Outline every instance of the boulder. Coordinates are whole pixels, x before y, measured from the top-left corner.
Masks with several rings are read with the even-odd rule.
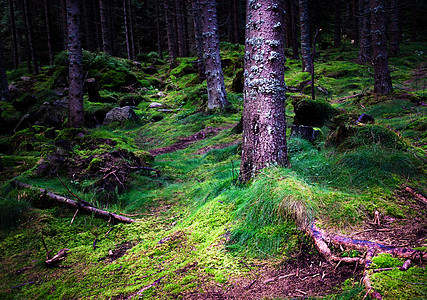
[[[150,103],[150,104],[148,108],[152,109],[153,108],[162,108],[165,106],[161,103],[155,102],[154,102]]]
[[[107,125],[112,123],[113,122],[119,122],[121,123],[127,120],[138,120],[139,118],[136,114],[132,107],[128,106],[124,106],[126,107],[116,107],[109,111],[106,116],[103,122],[103,125]]]

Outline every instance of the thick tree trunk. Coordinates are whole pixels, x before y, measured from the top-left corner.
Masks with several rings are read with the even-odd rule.
[[[227,108],[229,105],[226,95],[225,89],[224,78],[221,63],[219,41],[219,36],[216,12],[216,0],[197,0],[197,4],[201,11],[202,23],[203,48],[207,82],[208,101],[207,108],[208,110],[221,109]]]
[[[45,20],[46,25],[47,41],[49,56],[49,64],[52,65],[53,65],[53,59],[54,53],[53,55],[52,40],[51,36],[50,23],[49,13],[47,1],[48,0],[44,0],[44,4]]]
[[[203,45],[202,28],[201,11],[197,4],[197,0],[193,0],[193,13],[194,29],[196,46],[197,58],[198,58],[197,62],[199,78],[199,82],[201,82],[206,79],[206,72],[204,59],[203,52]]]
[[[164,0],[164,6],[165,16],[167,28],[168,50],[169,56],[169,63],[171,67],[175,65],[175,61],[177,56],[177,47],[175,39],[175,34],[174,19],[172,14],[173,4],[172,0]]]
[[[69,66],[69,83],[68,106],[68,126],[72,128],[77,128],[83,126],[84,117],[83,112],[83,76],[82,72],[83,65],[81,41],[80,26],[80,17],[79,0],[67,0],[68,37],[69,41],[68,46],[69,60],[68,58]]]
[[[342,1],[340,0],[334,0],[334,48],[337,48],[341,46],[341,40],[342,34],[341,29],[342,31],[341,20],[341,10]]]
[[[310,44],[310,29],[308,13],[308,0],[299,0],[300,18],[301,41],[301,48],[302,68],[303,72],[311,72],[312,68],[311,66],[312,62],[311,63]]]
[[[17,33],[15,17],[15,11],[14,7],[13,0],[9,0],[10,17],[11,21],[11,34],[12,38],[13,56],[14,67],[15,71],[18,67],[20,62],[18,47]]]
[[[285,98],[284,66],[285,60],[284,34],[285,30],[284,0],[267,0],[262,2],[248,1],[247,10],[245,53],[244,109],[243,116],[243,133],[242,156],[240,171],[240,178],[241,182],[247,182],[263,168],[271,166],[287,166],[288,162],[287,156],[286,135]]]
[[[108,4],[108,0],[99,0],[100,15],[101,29],[102,34],[103,52],[104,52],[109,55],[112,55],[113,53],[111,39],[110,24],[109,17]]]
[[[359,37],[359,53],[358,60],[361,65],[367,62],[371,61],[372,55],[371,32],[370,16],[369,5],[369,0],[359,0],[359,28],[360,32]]]
[[[390,42],[389,44],[390,56],[394,56],[399,54],[400,50],[399,47],[400,37],[399,16],[399,1],[397,0],[391,0],[390,15]]]
[[[28,0],[24,0],[24,16],[27,35],[27,38],[28,50],[31,56],[32,66],[33,66],[32,70],[33,74],[39,74],[39,67],[37,59],[33,42],[33,36],[32,27],[30,23]]]
[[[386,94],[390,93],[392,89],[392,85],[388,61],[388,57],[385,22],[385,17],[384,0],[370,0],[371,20],[371,29],[373,54],[374,76],[374,92],[381,94]]]
[[[9,91],[7,78],[5,66],[4,57],[4,53],[2,40],[0,35],[0,101],[10,101],[10,93]]]

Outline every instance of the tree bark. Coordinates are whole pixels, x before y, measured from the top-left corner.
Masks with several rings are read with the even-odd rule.
[[[46,25],[47,41],[49,56],[49,64],[52,65],[53,65],[53,58],[54,54],[53,53],[51,33],[50,27],[50,23],[49,12],[48,7],[47,0],[44,0],[44,4],[45,20]]]
[[[123,5],[124,24],[125,33],[127,56],[130,61],[132,57],[131,50],[130,39],[129,30],[128,13],[127,4],[127,0],[124,0],[122,1]]]
[[[12,43],[13,51],[13,57],[14,67],[15,71],[18,67],[20,62],[18,47],[17,32],[15,17],[15,11],[14,7],[13,0],[9,0],[9,6],[10,14]]]
[[[99,0],[100,16],[101,28],[102,36],[103,52],[104,52],[109,55],[112,55],[113,53],[111,39],[110,24],[108,6],[108,0]]]
[[[99,1],[97,0],[91,0],[93,1],[92,4],[94,15],[93,22],[94,20],[94,36],[96,40],[96,44],[95,42],[96,48],[97,50],[101,50],[103,48],[102,45],[102,32],[100,24],[100,14]]]
[[[161,34],[160,17],[160,10],[159,6],[160,6],[159,2],[156,2],[156,22],[157,40],[157,44],[158,54],[160,59],[163,59],[163,55],[162,38]]]
[[[202,28],[201,11],[197,4],[197,0],[193,0],[193,13],[194,29],[196,45],[197,58],[198,58],[197,62],[199,78],[199,82],[205,81],[206,77],[206,72],[204,59],[203,52],[203,45]]]
[[[388,60],[387,41],[386,37],[385,18],[384,0],[370,0],[371,20],[371,28],[372,42],[373,54],[374,76],[374,92],[385,95],[390,93],[392,89],[392,84],[389,67]]]
[[[79,0],[67,0],[68,37],[69,40],[68,45],[69,78],[68,110],[68,127],[73,128],[82,127],[84,119],[83,110],[83,65],[80,28],[80,17]]]
[[[240,171],[240,178],[241,182],[247,182],[263,168],[271,166],[288,166],[286,139],[285,96],[284,67],[285,59],[284,34],[285,30],[284,0],[267,0],[262,2],[248,1],[247,6],[247,11],[245,53],[244,109],[243,116],[243,133],[242,156]]]
[[[292,32],[292,41],[291,39],[292,47],[292,59],[297,59],[299,58],[298,47],[298,40],[297,35],[298,37],[297,30],[297,15],[298,15],[296,6],[296,2],[292,0],[290,0],[290,7]]]
[[[28,0],[24,0],[24,16],[27,35],[27,40],[28,50],[31,56],[32,66],[32,71],[35,75],[39,74],[39,67],[33,42],[33,36],[32,27],[30,23],[30,18],[29,11]]]
[[[312,62],[311,63],[310,44],[310,29],[308,13],[308,0],[299,0],[300,18],[301,41],[301,48],[302,68],[303,72],[311,72],[312,68],[311,66]]]
[[[233,41],[235,44],[239,43],[240,38],[239,29],[239,21],[238,0],[232,0],[233,7],[232,11],[232,15]]]
[[[342,1],[340,0],[334,0],[334,48],[337,48],[341,46],[341,38],[342,34],[341,29],[342,31],[341,20],[341,9]]]
[[[390,15],[390,42],[389,44],[390,56],[394,56],[398,55],[400,51],[399,47],[400,37],[399,16],[399,1],[397,0],[391,0]]]
[[[352,36],[354,43],[354,45],[359,45],[359,29],[358,10],[358,0],[353,0],[352,3],[352,15],[353,25],[352,32]]]
[[[219,40],[219,36],[216,12],[216,0],[196,0],[197,4],[201,11],[203,44],[204,59],[206,71],[208,100],[207,110],[222,109],[229,107],[229,103],[226,96],[224,78],[221,63]]]
[[[371,31],[370,15],[369,8],[369,0],[359,0],[359,28],[360,32],[359,37],[359,51],[358,60],[361,65],[367,62],[371,61],[372,56]]]
[[[181,0],[175,0],[175,14],[177,27],[176,28],[177,32],[178,50],[178,56],[180,57],[184,57],[188,56],[188,51],[185,32],[185,23],[183,9],[183,4]]]
[[[5,66],[4,55],[3,45],[1,35],[0,38],[0,102],[3,101],[10,101],[10,93],[9,91],[7,78]]]
[[[175,65],[175,61],[177,56],[177,50],[175,38],[175,34],[174,19],[172,13],[173,6],[172,5],[172,0],[164,0],[164,6],[165,16],[167,28],[168,50],[169,56],[169,63],[171,67]]]
[[[129,32],[130,38],[131,50],[132,56],[131,54],[131,59],[135,59],[136,55],[135,50],[135,42],[134,38],[133,21],[133,15],[132,4],[131,0],[127,0],[127,4],[129,11],[128,15],[129,17]]]

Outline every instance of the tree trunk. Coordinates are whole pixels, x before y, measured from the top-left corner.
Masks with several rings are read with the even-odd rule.
[[[28,49],[31,56],[31,59],[33,68],[32,69],[34,75],[39,74],[39,68],[34,46],[33,41],[33,36],[32,27],[30,23],[29,9],[28,4],[28,0],[24,0],[24,13],[25,23],[27,35],[27,39]]]
[[[103,52],[104,52],[109,55],[112,55],[113,53],[111,39],[110,23],[109,19],[108,0],[99,0],[100,13],[101,27],[102,34]]]
[[[20,62],[19,55],[17,37],[17,33],[15,17],[15,11],[13,3],[13,0],[9,0],[10,17],[11,21],[11,33],[12,39],[13,55],[14,69],[16,70],[18,67]]]
[[[302,68],[303,72],[311,72],[312,68],[311,66],[310,41],[310,30],[308,12],[308,0],[299,0],[300,10],[300,17],[301,39],[301,48],[302,64]]]
[[[411,42],[416,42],[417,38],[417,24],[418,4],[418,0],[413,0],[411,4]]]
[[[0,102],[3,101],[10,101],[10,93],[9,91],[7,78],[5,66],[4,55],[3,45],[2,40],[0,35]]]
[[[390,15],[390,41],[389,48],[391,57],[392,56],[398,55],[400,51],[399,46],[400,38],[399,17],[399,1],[397,0],[391,0]]]
[[[172,13],[173,6],[172,5],[172,0],[164,0],[164,6],[165,14],[167,29],[168,47],[169,59],[169,63],[171,67],[175,65],[175,61],[177,56],[177,52],[175,38],[175,34],[174,19]]]
[[[201,11],[203,44],[204,59],[206,71],[207,84],[208,100],[207,109],[210,110],[227,108],[229,105],[226,95],[225,89],[224,78],[221,63],[219,41],[219,36],[216,11],[216,0],[196,0],[197,4]]]
[[[67,19],[66,0],[61,0],[61,4],[60,21],[60,25],[62,33],[63,43],[63,50],[66,50],[68,46],[68,32]]]
[[[69,83],[68,106],[68,127],[73,128],[82,127],[84,119],[83,110],[83,72],[82,68],[83,64],[82,57],[81,36],[80,31],[80,17],[79,0],[66,0],[67,8],[68,34],[69,72]]]
[[[298,49],[298,45],[297,18],[297,14],[296,2],[292,0],[290,0],[290,7],[292,32],[292,41],[291,39],[292,47],[292,59],[298,59],[299,57]]]
[[[361,65],[367,62],[371,61],[372,56],[371,31],[370,15],[369,8],[369,0],[359,0],[359,28],[360,32],[359,37],[359,51],[358,60]]]
[[[241,182],[247,182],[263,168],[271,166],[287,166],[288,162],[287,156],[286,135],[285,98],[284,66],[285,60],[284,35],[285,30],[284,5],[284,0],[268,0],[260,2],[247,1],[247,20],[245,50],[244,110],[243,115],[243,133],[242,156],[240,171],[240,178]]]
[[[285,46],[287,47],[291,47],[292,41],[292,23],[291,19],[290,0],[285,0],[285,13],[286,31],[286,41]]]
[[[353,0],[352,3],[352,15],[353,25],[352,32],[352,36],[354,43],[354,45],[358,45],[359,43],[359,31],[358,4],[358,0]]]
[[[197,62],[199,78],[199,82],[205,81],[206,77],[206,72],[204,59],[203,54],[203,46],[202,27],[201,12],[200,8],[199,8],[196,0],[193,0],[193,13],[194,29],[196,45],[197,58],[198,58]]]
[[[96,40],[96,43],[95,43],[97,51],[102,49],[102,32],[100,24],[100,14],[99,1],[97,0],[92,0],[94,16],[93,20],[94,22],[94,31],[95,35],[94,36]]]
[[[188,56],[188,51],[185,34],[185,23],[183,11],[183,4],[181,0],[175,0],[175,14],[177,27],[176,28],[177,32],[178,50],[178,56],[180,57],[184,57]]]
[[[341,0],[334,0],[334,48],[337,48],[341,46],[341,38],[342,34],[341,32],[342,28],[341,23],[341,7],[342,3]]]
[[[127,1],[125,0],[123,0],[123,5],[124,23],[125,36],[126,42],[127,56],[130,61],[132,56],[131,52],[131,49],[129,31],[128,14],[127,5]]]
[[[129,11],[129,15],[128,13],[129,19],[129,30],[131,49],[131,59],[135,59],[136,55],[135,50],[134,29],[133,31],[133,18],[132,5],[131,0],[127,0],[127,4]]]
[[[47,0],[44,0],[44,4],[45,20],[46,25],[47,41],[49,56],[49,64],[52,65],[53,65],[53,55],[54,57],[52,46],[51,40],[52,42],[50,26],[49,13],[48,7]]]
[[[157,42],[158,54],[160,59],[163,59],[163,55],[162,38],[161,34],[160,17],[160,13],[159,2],[156,2],[156,24],[157,38]]]
[[[235,44],[239,43],[240,38],[239,29],[239,21],[238,0],[232,0],[233,4],[232,19],[233,17],[233,27],[232,25],[233,31],[233,41]]]
[[[385,17],[384,0],[370,0],[371,20],[371,29],[373,54],[374,76],[374,92],[384,95],[390,93],[392,89],[392,85],[388,61],[388,56],[386,35],[385,22]]]

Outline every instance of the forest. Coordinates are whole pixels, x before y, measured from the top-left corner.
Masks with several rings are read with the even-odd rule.
[[[0,259],[0,299],[389,299],[427,299],[427,18],[427,1],[418,0],[125,0],[0,0]]]

